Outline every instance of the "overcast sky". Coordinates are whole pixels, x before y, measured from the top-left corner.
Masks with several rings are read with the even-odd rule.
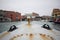
[[[59,8],[60,10],[60,0],[0,0],[0,9],[12,11],[16,11],[22,13],[22,15],[28,13],[36,12],[37,13],[41,16],[44,15],[49,15],[50,16],[52,12],[52,9],[57,8]]]

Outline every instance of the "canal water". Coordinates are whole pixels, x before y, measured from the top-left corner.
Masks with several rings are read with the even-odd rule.
[[[15,25],[17,26],[23,24],[27,24],[27,21],[20,21],[18,22],[1,22],[0,25],[0,33],[4,32],[5,31],[9,30],[10,26]],[[31,24],[38,24],[42,26],[44,25],[42,24],[48,24],[52,29],[56,29],[56,30],[60,31],[60,24],[56,24],[52,22],[42,21],[31,21]]]

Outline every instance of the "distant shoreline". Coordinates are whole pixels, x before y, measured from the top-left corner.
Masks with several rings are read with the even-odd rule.
[[[9,21],[12,22],[22,22],[20,21]],[[6,23],[4,22],[0,22],[1,23]]]

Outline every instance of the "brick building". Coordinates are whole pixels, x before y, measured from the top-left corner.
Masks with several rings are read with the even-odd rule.
[[[6,12],[5,17],[9,18],[13,21],[20,21],[21,19],[21,13],[10,11],[6,11],[5,14]]]
[[[5,22],[6,20],[15,21],[20,21],[21,19],[21,13],[16,12],[12,11],[7,11],[3,10],[2,12],[4,12],[3,15],[4,15],[3,20],[5,17]]]

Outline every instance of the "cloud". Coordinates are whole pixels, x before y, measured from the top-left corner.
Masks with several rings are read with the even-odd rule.
[[[22,12],[22,14],[28,13],[35,12],[39,13],[39,15],[51,15],[51,12],[53,8],[60,8],[60,4],[59,6],[60,0],[0,0],[0,9],[10,10],[15,11]]]

